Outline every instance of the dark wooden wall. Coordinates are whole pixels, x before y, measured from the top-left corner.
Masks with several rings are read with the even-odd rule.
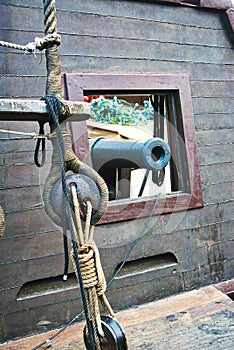
[[[62,72],[78,71],[133,72],[189,72],[205,207],[200,209],[153,218],[149,232],[131,255],[132,260],[148,256],[155,256],[170,252],[177,258],[178,264],[148,271],[132,276],[123,276],[114,282],[108,295],[114,308],[119,309],[233,277],[234,270],[233,217],[233,104],[233,51],[224,12],[183,7],[131,1],[91,0],[68,1],[57,0],[58,32],[62,35],[61,58]],[[62,291],[54,293],[48,292],[41,296],[17,301],[17,296],[22,286],[28,282],[62,275],[63,269],[62,233],[45,214],[41,196],[42,185],[50,164],[51,148],[48,144],[46,167],[39,171],[33,163],[34,141],[14,141],[9,139],[14,136],[1,134],[0,157],[0,201],[6,213],[6,233],[0,242],[1,276],[1,312],[0,325],[3,339],[39,331],[65,323],[81,310],[79,290],[63,287]],[[44,95],[46,74],[44,54],[28,55],[18,51],[0,47],[0,97],[20,97],[39,98]],[[35,36],[43,36],[43,20],[42,1],[18,0],[0,0],[0,40],[24,44],[34,40]],[[144,223],[143,219],[97,227],[95,236],[100,249],[107,280],[111,277],[115,268],[123,259],[131,243],[140,233]],[[37,131],[37,123],[13,122],[0,122],[0,128]]]

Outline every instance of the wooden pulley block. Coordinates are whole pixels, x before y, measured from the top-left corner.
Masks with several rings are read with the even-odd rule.
[[[85,202],[89,200],[92,204],[93,210],[94,213],[99,208],[100,202],[100,193],[98,188],[96,184],[88,177],[84,175],[80,174],[70,174],[65,177],[65,180],[68,192],[71,205],[72,207],[72,198],[71,194],[70,187],[73,183],[76,187],[76,191],[78,200],[80,204],[83,215],[80,216],[84,219],[86,210],[83,207]],[[62,185],[62,181],[60,180],[53,186],[52,194],[51,198],[53,207],[55,211],[58,215],[62,217],[63,213],[63,206]]]
[[[104,337],[100,337],[100,341],[101,347],[102,350],[126,350],[128,349],[125,335],[119,323],[111,317],[109,316],[101,316],[101,318],[102,328],[104,333]],[[88,336],[86,330],[86,326],[84,329],[84,339],[85,345],[87,350],[93,350],[89,341]]]

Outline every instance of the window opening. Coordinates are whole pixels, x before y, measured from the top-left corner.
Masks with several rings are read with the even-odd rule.
[[[88,121],[88,132],[90,140],[92,162],[95,169],[104,179],[109,187],[109,200],[132,199],[142,197],[154,196],[159,193],[168,194],[172,192],[184,191],[189,192],[189,182],[187,168],[188,166],[186,152],[183,151],[184,145],[184,136],[179,97],[177,91],[169,91],[165,92],[155,91],[147,93],[135,92],[134,95],[127,95],[122,91],[118,91],[118,95],[111,93],[111,91],[99,91],[84,91],[86,101],[90,101],[91,105],[91,121]],[[136,154],[130,159],[131,154],[127,147],[130,142],[124,142],[127,140],[148,140],[153,137],[160,138],[170,145],[171,153],[171,159],[168,165],[164,168],[160,170],[153,170],[141,164]],[[165,155],[162,147],[155,146],[152,150],[150,156],[155,161],[163,159]],[[110,154],[104,160],[105,145],[100,146],[100,153],[94,148],[105,143],[100,138],[112,140],[117,140],[108,143],[110,152],[114,159],[110,160]],[[117,158],[121,144],[126,144],[126,158]],[[95,142],[94,138],[98,137],[100,139]]]
[[[153,215],[202,207],[203,201],[193,115],[189,81],[189,77],[186,73],[174,74],[146,73],[118,73],[114,74],[104,73],[64,73],[65,90],[67,94],[66,98],[71,100],[95,102],[95,98],[103,96],[113,102],[117,99],[123,100],[125,105],[135,108],[136,115],[131,116],[136,125],[120,125],[120,123],[102,123],[98,120],[88,120],[87,125],[83,122],[71,122],[70,126],[73,137],[75,153],[82,159],[91,165],[90,154],[92,154],[94,168],[103,176],[109,187],[110,201],[106,212],[100,223],[112,222],[132,219],[149,215],[155,202],[155,196],[160,193]],[[136,160],[134,152],[130,158],[122,156],[118,158],[110,157],[105,161],[96,162],[96,156],[94,151],[106,138],[109,143],[120,139],[123,143],[129,140],[133,141],[145,140],[153,137],[160,137],[170,146],[171,156],[169,164],[163,169],[149,169]],[[150,159],[157,160],[164,156],[162,151],[156,147],[150,151]],[[136,123],[138,115],[145,116],[141,112],[146,112],[147,122],[140,125]],[[104,115],[109,118],[104,109],[99,117]],[[144,100],[148,104],[145,111]],[[151,108],[151,118],[147,115]]]

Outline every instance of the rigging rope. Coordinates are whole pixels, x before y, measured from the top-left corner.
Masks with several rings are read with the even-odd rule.
[[[56,44],[48,47],[45,52],[46,58],[47,75],[46,86],[46,94],[45,99],[49,113],[54,121],[50,123],[52,135],[53,152],[52,157],[52,165],[46,183],[43,195],[46,212],[52,219],[56,223],[63,227],[65,252],[68,252],[66,236],[66,224],[68,224],[71,236],[75,264],[77,272],[84,309],[91,348],[95,349],[91,322],[87,306],[86,296],[84,291],[83,282],[80,270],[80,265],[75,237],[75,233],[71,210],[69,202],[68,194],[66,189],[65,174],[67,170],[79,171],[82,166],[81,162],[77,162],[77,157],[73,152],[71,146],[71,136],[68,131],[65,123],[59,124],[59,118],[62,108],[63,91],[61,78],[60,61],[60,57],[58,48]],[[57,35],[57,26],[55,0],[43,0],[44,14],[44,26],[45,36],[50,35]],[[64,205],[63,206],[64,221],[60,219],[53,209],[51,202],[51,195],[54,183],[61,178],[62,182],[63,196]],[[68,268],[65,261],[65,269],[69,269]],[[78,166],[78,170],[74,163]]]
[[[98,297],[102,298],[104,304],[110,315],[114,317],[114,314],[105,296],[106,282],[102,270],[98,250],[93,240],[93,225],[99,221],[106,209],[108,202],[108,189],[103,179],[90,167],[80,161],[74,153],[71,146],[71,136],[64,122],[60,127],[59,119],[62,109],[63,90],[62,86],[59,53],[58,49],[61,39],[56,30],[56,17],[55,0],[43,0],[44,10],[44,16],[45,38],[35,38],[35,42],[25,45],[21,45],[0,41],[0,46],[18,49],[27,52],[33,52],[37,49],[41,50],[45,49],[47,73],[46,88],[46,94],[45,99],[49,113],[53,121],[49,123],[51,127],[53,148],[52,165],[47,180],[44,192],[44,200],[46,211],[53,221],[64,228],[64,246],[66,251],[68,251],[66,234],[67,223],[70,231],[72,244],[72,259],[75,271],[79,282],[86,320],[87,327],[86,332],[88,333],[90,344],[92,349],[101,350],[101,346],[99,336],[104,336],[101,324],[101,319],[99,310]],[[92,179],[99,189],[101,198],[99,208],[92,216],[92,207],[87,202],[87,210],[85,230],[83,234],[83,240],[76,235],[76,229],[73,220],[68,195],[66,188],[65,174],[68,170],[85,175]],[[54,185],[61,176],[64,202],[64,218],[62,219],[56,214],[52,207],[51,200],[51,193]],[[37,142],[35,154],[35,162],[39,167],[42,166],[45,160],[45,141],[46,137],[44,134],[43,123],[39,123],[40,127],[39,136],[37,134]],[[5,226],[4,213],[0,205],[0,235],[2,234]],[[38,156],[40,145],[42,145],[42,159],[39,163]],[[77,218],[77,224],[80,229],[82,226]],[[32,134],[27,136],[32,137],[36,136]],[[67,265],[64,270],[69,270]]]
[[[0,46],[15,49],[22,51],[26,53],[34,53],[37,49],[41,51],[45,49],[54,44],[59,45],[60,45],[61,41],[61,38],[59,34],[49,34],[41,38],[40,37],[36,37],[33,42],[27,43],[29,44],[23,45],[17,44],[4,41],[0,41]]]
[[[34,154],[34,161],[37,167],[42,167],[45,163],[45,158],[46,154],[45,147],[45,138],[38,138],[36,144],[36,146]],[[40,135],[44,135],[44,122],[38,122],[39,124],[39,133]],[[41,161],[39,161],[39,157],[40,145],[41,147]]]
[[[0,129],[0,132],[5,133],[13,134],[18,135],[28,136],[27,139],[29,138],[36,139],[50,139],[50,135],[48,133],[47,135],[43,134],[31,133],[15,131],[12,130]],[[24,139],[23,137],[22,139]]]
[[[91,321],[89,315],[87,304],[80,267],[79,259],[76,242],[76,238],[74,224],[72,219],[72,215],[67,190],[65,179],[65,160],[64,162],[65,151],[63,139],[58,118],[62,108],[62,104],[57,97],[51,96],[45,96],[45,100],[50,114],[53,120],[56,133],[56,145],[58,157],[57,164],[60,169],[60,174],[62,181],[62,187],[64,198],[64,213],[65,215],[64,220],[68,222],[69,229],[70,231],[72,244],[74,255],[74,260],[77,272],[84,309],[89,337],[92,349],[95,349],[94,345],[92,328]]]
[[[76,185],[71,184],[71,188],[77,231],[76,239],[78,243],[78,250],[81,274],[88,301],[88,307],[90,318],[92,321],[92,325],[94,333],[94,339],[97,350],[101,349],[99,336],[104,337],[101,322],[101,317],[99,309],[99,298],[109,315],[115,319],[115,315],[111,307],[105,294],[106,288],[106,282],[102,267],[98,249],[93,238],[94,230],[94,226],[90,225],[92,213],[92,205],[90,201],[86,201],[86,218],[84,230],[82,229],[80,206],[77,197]],[[74,259],[74,253],[72,249],[71,254],[71,260],[78,279],[78,275]]]
[[[123,261],[117,270],[107,284],[106,289],[108,289],[114,281],[124,266],[128,259],[131,253],[139,241],[143,239],[143,237],[147,234],[147,230],[149,226],[152,219],[153,213],[154,213],[157,206],[158,200],[160,196],[160,192],[156,197],[152,208],[149,216],[144,223],[143,227],[140,232],[139,236],[133,241],[124,258]],[[36,350],[47,344],[47,341],[51,341],[58,336],[71,325],[79,319],[84,312],[85,311],[82,311],[77,315],[68,323],[64,326],[56,333],[45,341],[39,344],[39,345],[32,349],[32,350]]]
[[[4,211],[1,205],[0,206],[0,237],[4,234],[5,228],[5,216]]]

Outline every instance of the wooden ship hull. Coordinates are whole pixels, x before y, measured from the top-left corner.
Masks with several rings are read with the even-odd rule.
[[[112,90],[117,76],[128,74],[136,78],[138,91],[140,86],[139,76],[159,74],[165,76],[178,75],[178,82],[188,78],[188,85],[180,85],[190,88],[191,106],[185,111],[192,114],[192,124],[186,123],[185,134],[189,136],[189,127],[195,125],[193,138],[196,142],[194,164],[197,184],[187,206],[175,211],[165,202],[166,211],[160,210],[153,215],[148,232],[131,253],[129,261],[106,292],[114,310],[121,310],[162,299],[176,294],[232,279],[234,274],[233,218],[233,93],[233,18],[232,1],[113,1],[95,0],[65,1],[56,0],[58,29],[62,39],[60,54],[64,90],[67,99],[81,102],[83,97],[78,91],[89,90],[89,74],[93,77],[101,72],[112,77]],[[0,324],[1,342],[15,338],[46,331],[68,323],[83,309],[79,288],[71,265],[67,282],[62,281],[64,261],[63,238],[61,230],[46,214],[42,197],[42,191],[51,163],[52,146],[46,142],[46,158],[44,167],[39,169],[34,164],[35,140],[18,140],[10,134],[0,134],[0,202],[5,214],[6,228],[0,242],[1,283],[0,288],[1,310]],[[110,280],[123,261],[130,247],[139,236],[150,214],[146,200],[138,215],[127,207],[123,207],[120,213],[111,203],[106,215],[95,229],[95,240],[99,249],[106,280]],[[32,55],[0,47],[1,66],[0,85],[0,98],[39,100],[45,93],[46,69],[44,56],[39,53]],[[43,14],[41,1],[0,1],[1,18],[0,27],[0,39],[9,42],[27,43],[37,36],[43,36]],[[72,121],[70,126],[73,134],[74,148],[79,156],[86,154],[87,132],[85,121]],[[35,132],[38,127],[36,122],[29,119],[16,121],[6,118],[1,112],[0,129]],[[172,78],[170,86],[177,90],[176,79]],[[86,77],[84,81],[80,84],[79,77]],[[165,88],[161,79],[157,84]],[[157,327],[157,319],[151,322]],[[139,349],[133,341],[134,348]]]

